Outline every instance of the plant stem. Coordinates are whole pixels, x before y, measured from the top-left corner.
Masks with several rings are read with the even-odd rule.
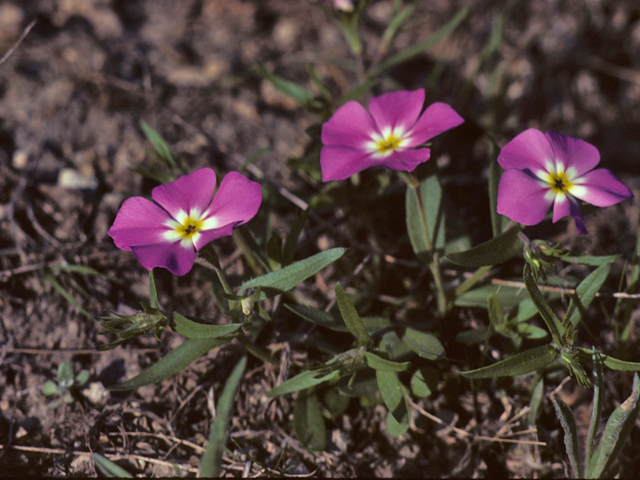
[[[406,172],[399,172],[403,179],[414,194],[419,214],[421,226],[427,250],[431,256],[431,260],[428,265],[431,271],[436,287],[437,295],[438,313],[441,318],[445,315],[449,307],[439,264],[439,252],[433,247],[433,243],[429,233],[429,229],[426,216],[426,212],[420,192],[420,184],[414,176]]]

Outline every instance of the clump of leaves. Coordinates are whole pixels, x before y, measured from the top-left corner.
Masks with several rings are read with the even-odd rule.
[[[86,384],[90,375],[89,371],[85,369],[82,370],[75,376],[70,362],[65,360],[59,365],[57,373],[57,383],[50,380],[46,382],[42,387],[42,391],[46,396],[57,397],[47,405],[51,408],[55,408],[64,403],[71,404],[75,399],[73,393]]]

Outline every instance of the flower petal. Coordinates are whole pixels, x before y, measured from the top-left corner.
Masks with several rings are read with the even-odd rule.
[[[554,160],[554,152],[547,137],[540,131],[536,129],[528,129],[521,133],[515,137],[503,147],[497,161],[505,169],[515,168],[522,169],[529,169],[533,171],[542,170],[547,171],[546,163]]]
[[[393,170],[401,170],[411,172],[420,164],[426,162],[430,157],[430,148],[419,148],[421,149],[397,150],[395,151],[385,158],[383,162],[379,164],[379,166]]]
[[[320,163],[322,174],[322,180],[325,182],[333,180],[342,180],[347,178],[354,174],[380,163],[372,158],[372,155],[361,150],[342,146],[324,146],[320,153]]]
[[[582,234],[588,234],[580,207],[576,199],[570,195],[557,195],[554,203],[553,214],[553,221],[554,223],[567,216],[573,217],[576,227],[577,233]]]
[[[577,181],[572,186],[570,193],[576,197],[595,206],[602,207],[613,205],[629,198],[633,198],[633,194],[612,172],[607,169],[596,169],[585,174]]]
[[[139,246],[135,246],[131,249],[141,264],[147,269],[150,270],[155,267],[161,267],[167,269],[176,275],[181,276],[189,272],[193,266],[196,254],[194,249],[191,244],[188,248],[181,246],[181,241],[176,242]]]
[[[405,138],[407,139],[406,147],[412,147],[420,145],[439,134],[463,123],[464,119],[449,105],[441,102],[437,102],[430,105],[423,113]]]
[[[203,228],[200,232],[201,236],[197,241],[196,248],[200,248],[205,244],[214,239],[231,234],[231,229],[236,226],[247,222],[253,218],[257,212],[262,200],[261,185],[248,179],[239,173],[230,171],[223,179],[208,211],[203,217]],[[226,229],[223,227],[231,227]]]
[[[412,91],[405,90],[387,93],[371,99],[369,103],[369,111],[375,122],[380,132],[387,130],[391,131],[399,127],[402,132],[406,132],[414,125],[423,108],[425,93],[423,89],[419,89]]]
[[[370,141],[372,133],[379,133],[373,120],[364,107],[355,101],[349,101],[336,110],[331,118],[323,124],[321,138],[323,144],[349,147],[357,149],[364,150],[366,143]]]
[[[552,202],[553,201],[545,196],[549,189],[540,185],[537,179],[518,169],[509,169],[504,172],[499,182],[497,204],[497,212],[517,222],[527,225],[533,225],[542,221],[545,217]]]
[[[578,178],[595,167],[600,162],[600,155],[598,149],[594,146],[583,140],[548,130],[545,134],[550,143],[555,155],[556,163],[561,162],[565,167],[565,171],[572,167],[575,169],[575,177]]]
[[[181,177],[172,182],[155,187],[152,191],[152,197],[154,201],[169,212],[172,217],[177,220],[181,211],[188,215],[192,209],[197,209],[201,215],[209,206],[215,190],[216,182],[216,176],[214,172],[211,168],[203,168]]]
[[[164,210],[154,203],[142,197],[132,197],[124,201],[119,211],[113,224],[107,234],[112,237],[117,247],[121,249],[131,251],[133,246],[153,244],[160,243],[163,239],[163,235],[168,229],[165,225],[167,222],[172,220],[169,214]]]

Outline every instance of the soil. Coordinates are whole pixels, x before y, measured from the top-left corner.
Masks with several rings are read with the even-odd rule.
[[[129,195],[149,195],[155,184],[129,169],[149,165],[150,146],[140,125],[144,121],[157,130],[192,171],[208,165],[223,173],[239,169],[258,152],[249,172],[268,191],[262,213],[251,225],[260,245],[271,232],[284,237],[301,211],[289,198],[321,199],[298,246],[299,259],[332,246],[351,247],[347,256],[296,290],[300,298],[320,308],[327,307],[337,280],[367,291],[360,314],[433,319],[434,300],[428,293],[428,270],[416,261],[405,233],[402,184],[397,176],[365,172],[358,183],[345,182],[331,191],[336,201],[326,200],[328,189],[315,179],[317,152],[309,135],[319,120],[256,74],[256,63],[317,93],[305,66],[311,63],[335,100],[356,84],[352,58],[339,28],[316,5],[331,9],[331,2],[303,0],[0,0],[0,56],[9,51],[33,19],[36,23],[0,68],[0,464],[3,476],[97,476],[88,452],[101,453],[138,476],[195,476],[222,387],[243,350],[237,342],[217,348],[169,380],[128,393],[105,392],[105,388],[139,373],[182,342],[180,335],[166,330],[160,343],[149,333],[106,353],[97,349],[107,341],[97,321],[100,317],[133,312],[149,295],[148,274],[131,253],[118,250],[106,234],[122,201]],[[428,102],[447,101],[467,120],[461,128],[434,139],[432,158],[442,169],[452,237],[468,231],[473,244],[489,239],[487,181],[490,148],[485,131],[501,146],[527,127],[550,129],[585,139],[599,148],[603,163],[633,189],[636,199],[605,209],[585,209],[589,236],[576,236],[574,226],[566,221],[529,228],[526,235],[561,242],[563,246],[590,255],[619,254],[632,261],[638,224],[640,125],[640,6],[636,0],[576,2],[569,0],[530,2],[475,0],[460,28],[421,55],[389,71],[372,93],[426,87]],[[226,476],[290,475],[328,477],[378,476],[477,477],[562,477],[569,474],[562,432],[549,399],[542,401],[537,437],[545,446],[478,439],[505,435],[527,428],[513,418],[529,405],[531,376],[481,383],[474,398],[469,383],[455,372],[473,356],[454,337],[461,330],[487,324],[486,311],[467,308],[442,322],[428,320],[446,348],[447,360],[437,365],[441,380],[431,397],[413,400],[410,432],[396,439],[386,432],[384,405],[362,406],[354,398],[343,414],[327,417],[328,450],[316,454],[302,447],[292,431],[293,395],[270,399],[264,394],[287,377],[287,371],[251,358],[237,398],[222,470]],[[332,338],[277,307],[272,324],[255,341],[280,350],[291,371],[327,358],[319,346],[304,341],[309,333],[328,343]],[[180,279],[162,271],[156,273],[160,304],[167,310],[219,322],[221,316],[199,266]],[[420,1],[393,48],[396,52],[429,38],[467,3],[460,0]],[[40,389],[64,361],[90,372],[89,391],[76,393],[73,402],[52,408]],[[374,58],[394,1],[373,1],[362,21],[365,60]],[[579,342],[615,355],[614,322],[593,308]],[[214,244],[226,271],[234,282],[251,274],[231,236]],[[589,422],[591,393],[569,380],[559,393],[577,414],[580,429]],[[632,375],[606,371],[606,415],[630,394]],[[640,430],[635,428],[619,460],[623,478],[640,469],[637,448]],[[604,289],[613,293],[626,269],[620,260]],[[517,276],[521,261],[491,272],[496,279]],[[640,350],[633,327],[626,358],[639,361]],[[393,300],[409,294],[419,308],[399,308]],[[458,434],[419,412],[423,411],[473,435]],[[68,265],[88,265],[101,275],[70,271]],[[557,388],[563,377],[547,380],[546,394]],[[503,344],[491,344],[491,353],[500,358]],[[562,271],[563,275],[585,275],[578,267]],[[602,305],[611,313],[613,301],[604,299]]]

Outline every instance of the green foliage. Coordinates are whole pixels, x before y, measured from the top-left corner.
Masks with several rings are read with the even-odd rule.
[[[468,267],[479,267],[500,264],[512,258],[523,249],[523,241],[519,238],[520,226],[514,226],[490,240],[484,243],[464,252],[454,253],[448,254],[445,258],[453,263]]]
[[[202,457],[200,471],[200,477],[219,477],[221,473],[222,458],[228,434],[227,430],[234,405],[234,400],[244,373],[247,361],[247,357],[244,355],[234,368],[223,390],[216,407],[216,417],[211,428],[208,444]]]
[[[135,478],[130,473],[118,465],[99,454],[94,453],[91,456],[97,468],[101,474],[108,478]]]
[[[42,385],[41,390],[45,396],[57,397],[47,405],[50,408],[55,408],[63,404],[72,404],[75,400],[74,395],[86,384],[90,376],[90,372],[85,369],[81,370],[78,374],[74,374],[72,366],[70,362],[66,360],[59,365],[57,372],[57,382],[49,380]]]

